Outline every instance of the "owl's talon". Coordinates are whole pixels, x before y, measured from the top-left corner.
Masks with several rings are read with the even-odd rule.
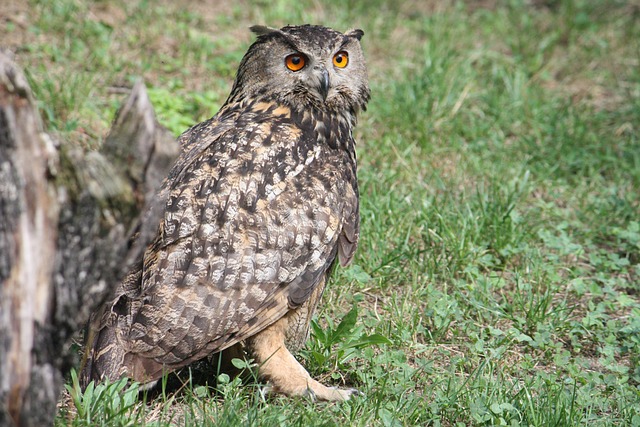
[[[316,393],[310,388],[308,386],[303,396],[308,399],[312,402],[316,402],[317,400],[317,398]]]
[[[267,396],[274,393],[273,388],[269,385],[263,387],[259,387],[259,391],[262,401],[266,401],[267,400]]]
[[[364,393],[354,388],[348,389],[349,393],[350,391],[349,397],[355,396],[360,397],[364,397],[365,395]]]

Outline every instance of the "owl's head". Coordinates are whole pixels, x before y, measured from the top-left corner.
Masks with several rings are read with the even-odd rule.
[[[354,116],[360,110],[364,110],[370,95],[366,66],[360,42],[364,31],[357,29],[348,31],[344,34],[326,27],[309,25],[287,26],[280,29],[275,29],[262,26],[255,26],[250,29],[259,36],[248,50],[240,65],[230,99],[262,99],[282,103],[298,111],[314,108],[331,113],[350,113]]]

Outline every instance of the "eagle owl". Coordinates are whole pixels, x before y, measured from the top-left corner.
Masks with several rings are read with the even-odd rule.
[[[346,400],[356,391],[332,388],[315,381],[291,354],[307,340],[310,322],[334,264],[348,265],[354,255],[359,235],[359,212],[355,144],[352,134],[358,112],[365,109],[370,94],[365,63],[360,43],[363,32],[357,29],[343,33],[321,26],[301,25],[276,29],[260,26],[250,28],[258,36],[241,61],[231,93],[219,112],[212,118],[190,128],[180,137],[181,153],[158,195],[164,203],[164,214],[155,237],[140,261],[116,290],[116,297],[95,314],[89,326],[82,382],[127,377],[151,385],[165,373],[175,370],[215,353],[246,354],[259,366],[259,373],[273,391],[291,396],[304,395],[323,400]]]

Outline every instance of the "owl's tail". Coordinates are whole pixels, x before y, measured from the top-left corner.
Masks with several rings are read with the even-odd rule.
[[[104,305],[91,316],[85,335],[85,349],[79,377],[80,386],[83,390],[93,381],[97,383],[107,380],[113,382],[123,377],[127,377],[142,384],[141,389],[146,389],[152,387],[165,370],[165,366],[151,358],[130,351],[128,336],[134,314],[138,312],[142,303],[140,296],[142,268],[133,271],[125,278],[112,301]]]
[[[124,376],[128,376],[125,361],[128,352],[121,338],[122,331],[127,329],[127,322],[131,317],[132,301],[139,292],[141,285],[141,267],[131,272],[123,281],[116,292],[115,298],[101,306],[97,311],[93,313],[87,325],[85,333],[85,349],[80,371],[79,379],[80,385],[83,390],[93,381],[97,383],[106,380],[113,382]]]
[[[102,313],[95,313],[92,318],[87,327],[85,344],[86,342],[86,346],[81,366],[81,371],[79,377],[80,386],[84,390],[92,380],[96,383],[106,380],[113,382],[120,378],[123,374],[124,360],[126,353],[125,349],[119,343],[116,336],[117,330],[117,325],[110,325],[100,328],[96,327],[96,318],[102,317]]]

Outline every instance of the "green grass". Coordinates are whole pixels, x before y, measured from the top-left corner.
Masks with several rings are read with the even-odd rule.
[[[59,0],[28,3],[26,25],[12,24],[0,30],[0,40],[16,40],[17,60],[26,68],[48,129],[70,142],[91,148],[99,146],[126,88],[139,77],[145,80],[160,121],[177,135],[191,124],[215,114],[230,89],[236,66],[252,39],[247,27],[252,24],[322,23],[340,29],[363,27],[373,97],[357,128],[361,193],[362,238],[353,266],[337,273],[325,295],[309,344],[300,356],[311,373],[325,382],[359,388],[365,395],[341,404],[314,404],[304,400],[262,396],[259,383],[219,378],[218,388],[187,384],[178,392],[132,400],[120,382],[79,396],[71,380],[56,425],[274,425],[437,426],[492,425],[571,426],[640,425],[640,10],[635,2],[593,0],[464,2],[408,1],[246,1],[238,6],[184,2]]]

